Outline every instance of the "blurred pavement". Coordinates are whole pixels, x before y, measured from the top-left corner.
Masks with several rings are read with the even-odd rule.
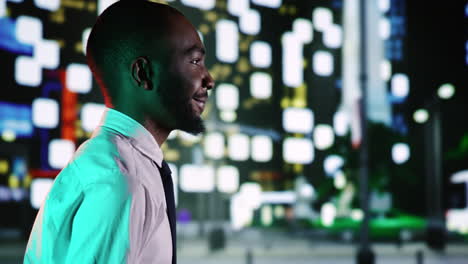
[[[191,239],[178,239],[178,264],[290,264],[354,264],[355,248],[353,244],[326,242],[301,239],[293,239],[289,238],[272,240],[267,246],[266,243],[251,242],[229,239],[225,249],[213,253],[209,251],[208,242],[205,240],[189,238]],[[400,247],[394,244],[386,243],[379,243],[372,246],[377,257],[376,264],[418,264],[416,257],[417,252],[421,250],[424,256],[422,264],[468,264],[468,244],[449,244],[444,254],[438,254],[427,249],[423,243],[407,243]],[[21,263],[26,242],[16,240],[0,241],[0,264],[14,264]],[[249,247],[251,252],[251,262],[248,262],[247,252]]]

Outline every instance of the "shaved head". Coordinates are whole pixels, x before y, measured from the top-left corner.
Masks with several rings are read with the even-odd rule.
[[[170,131],[174,129],[180,129],[193,134],[198,134],[204,130],[203,122],[201,116],[208,98],[207,90],[213,88],[214,82],[205,65],[205,49],[195,28],[182,13],[167,5],[141,0],[122,0],[115,3],[105,10],[98,18],[91,32],[87,46],[87,61],[104,95],[106,106],[121,111],[151,129]]]
[[[113,105],[112,101],[117,100],[122,93],[120,92],[125,88],[120,85],[122,78],[130,77],[122,74],[122,70],[128,69],[135,58],[145,55],[150,56],[161,63],[164,63],[166,52],[168,48],[166,39],[170,25],[170,16],[183,16],[179,11],[167,5],[141,0],[122,0],[115,3],[105,10],[98,18],[92,30],[88,40],[86,54],[88,63],[105,97],[107,106]]]

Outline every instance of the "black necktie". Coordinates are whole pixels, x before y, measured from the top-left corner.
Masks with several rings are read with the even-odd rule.
[[[167,206],[167,212],[171,231],[172,243],[173,254],[172,255],[172,264],[176,264],[176,228],[175,205],[173,185],[171,171],[167,163],[163,159],[162,163],[162,167],[159,169],[161,176],[164,189],[166,202]]]

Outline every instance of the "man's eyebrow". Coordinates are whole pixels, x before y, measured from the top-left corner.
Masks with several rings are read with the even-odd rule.
[[[184,53],[188,55],[189,54],[190,54],[194,52],[199,52],[203,54],[204,56],[205,54],[206,53],[204,48],[197,45],[194,45],[190,47],[191,48],[186,49]]]

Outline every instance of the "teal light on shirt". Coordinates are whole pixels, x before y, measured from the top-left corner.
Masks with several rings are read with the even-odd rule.
[[[172,255],[170,231],[166,213],[166,205],[159,172],[156,166],[161,166],[162,152],[151,134],[135,120],[115,110],[106,109],[101,125],[97,128],[92,137],[80,146],[72,159],[56,178],[52,187],[36,218],[29,240],[24,259],[24,263],[141,263],[170,263]]]

